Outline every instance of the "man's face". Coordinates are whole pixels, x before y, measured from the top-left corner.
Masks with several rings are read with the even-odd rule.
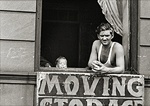
[[[98,37],[102,44],[105,46],[109,45],[113,37],[111,34],[111,30],[107,30],[105,31],[101,31],[99,35],[98,33]]]

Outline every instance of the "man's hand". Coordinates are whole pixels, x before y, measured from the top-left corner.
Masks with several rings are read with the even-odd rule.
[[[93,64],[101,67],[103,64],[101,62],[97,61],[93,61],[92,65]]]
[[[95,72],[97,72],[101,66],[99,65],[97,61],[93,61],[92,66],[92,70]]]
[[[92,71],[97,72],[103,74],[108,73],[109,72],[109,68],[107,67],[103,64],[98,61],[93,61],[92,65],[93,65]]]
[[[51,66],[48,62],[47,64],[46,62],[45,67],[51,67]]]
[[[92,64],[92,70],[95,72],[99,72],[101,67],[103,64],[98,61],[93,61]]]
[[[103,74],[109,73],[109,68],[104,65],[99,68],[99,69],[102,75]]]

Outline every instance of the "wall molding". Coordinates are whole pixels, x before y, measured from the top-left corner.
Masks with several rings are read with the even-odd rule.
[[[36,72],[20,72],[22,71],[18,72],[14,72],[10,71],[12,72],[0,72],[0,84],[21,84],[32,85],[36,85]],[[144,78],[145,84],[145,88],[150,88],[150,76],[145,76]]]
[[[33,85],[36,85],[36,73],[32,72],[33,73],[25,72],[0,72],[0,84],[24,84],[31,85],[29,84]]]

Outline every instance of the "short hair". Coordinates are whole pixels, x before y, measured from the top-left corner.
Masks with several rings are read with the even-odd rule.
[[[56,59],[55,63],[57,66],[57,62],[58,63],[60,59],[65,59],[67,62],[67,59],[65,57],[61,56],[60,56]]]
[[[95,32],[98,34],[100,34],[101,31],[111,30],[111,33],[110,31],[111,35],[114,35],[114,31],[112,26],[108,23],[101,23],[97,28]]]

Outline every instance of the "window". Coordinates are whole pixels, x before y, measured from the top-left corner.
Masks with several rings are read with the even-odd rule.
[[[56,59],[60,56],[63,56],[67,58],[69,68],[83,68],[87,67],[87,65],[89,57],[91,51],[91,47],[93,42],[97,37],[95,31],[96,27],[102,22],[107,22],[104,15],[103,16],[102,10],[97,2],[97,0],[75,0],[71,1],[67,0],[43,0],[41,1],[37,1],[38,10],[37,17],[37,26],[36,51],[35,66],[37,70],[39,69],[40,65],[40,57],[42,57],[51,64],[52,68],[55,67],[55,63]],[[119,35],[115,33],[115,37],[113,40],[123,44],[123,38]]]

